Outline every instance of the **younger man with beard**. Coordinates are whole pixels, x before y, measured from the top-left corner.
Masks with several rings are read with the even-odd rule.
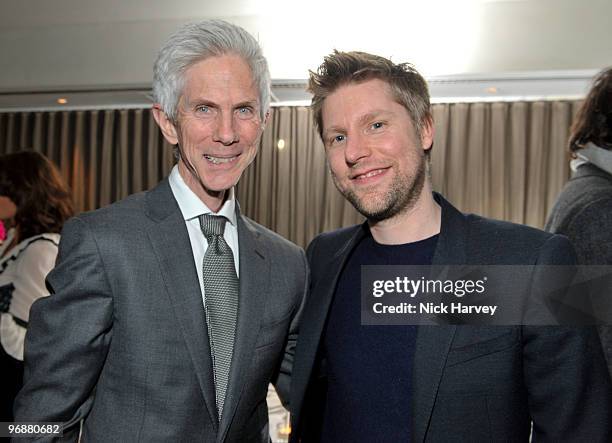
[[[449,264],[506,265],[516,264],[555,265],[574,264],[574,253],[567,239],[526,227],[462,214],[438,194],[432,192],[428,159],[434,132],[426,81],[408,64],[395,64],[384,58],[360,52],[334,52],[310,78],[315,121],[324,144],[332,177],[339,191],[368,219],[364,224],[324,234],[313,240],[308,250],[311,272],[311,294],[304,310],[293,373],[291,398],[293,441],[405,442],[410,441],[528,441],[532,421],[534,441],[604,441],[609,433],[612,393],[597,335],[592,328],[539,327],[415,326],[365,326],[360,324],[360,279],[362,265],[445,265]]]

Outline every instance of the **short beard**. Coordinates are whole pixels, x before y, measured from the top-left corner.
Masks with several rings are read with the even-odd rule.
[[[332,173],[332,176],[337,188],[343,195],[355,208],[360,213],[372,222],[377,222],[389,219],[400,213],[410,210],[415,204],[422,192],[427,174],[427,159],[425,155],[419,158],[419,165],[413,177],[405,176],[396,176],[391,184],[389,189],[383,197],[381,204],[373,208],[368,208],[364,203],[364,199],[358,197],[354,191],[350,190],[341,190],[336,179]]]

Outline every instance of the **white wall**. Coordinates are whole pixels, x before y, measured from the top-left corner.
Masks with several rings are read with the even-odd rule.
[[[596,70],[612,63],[612,1],[606,0],[381,0],[360,3],[355,0],[309,0],[300,8],[297,2],[274,0],[175,0],[0,0],[0,92],[129,87],[149,87],[151,79],[151,66],[159,45],[180,24],[205,17],[223,17],[243,26],[259,38],[269,59],[273,78],[306,78],[307,69],[314,69],[332,48],[365,50],[392,57],[395,61],[411,61],[427,76],[518,71],[565,70]]]

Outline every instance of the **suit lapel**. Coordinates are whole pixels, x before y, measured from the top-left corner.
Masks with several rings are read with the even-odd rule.
[[[413,370],[414,389],[413,396],[413,435],[416,442],[424,441],[449,351],[456,331],[456,326],[452,325],[444,326],[422,326],[418,328]],[[435,198],[442,208],[441,229],[432,265],[445,265],[466,264],[466,251],[468,228],[465,216],[438,194],[434,194]]]
[[[149,238],[160,264],[161,272],[169,299],[189,351],[213,426],[217,427],[217,417],[214,380],[207,329],[201,291],[195,266],[190,241],[184,220],[166,179],[155,188],[147,193],[145,211],[155,223],[149,226],[148,231]]]
[[[418,326],[413,372],[414,387],[413,396],[413,412],[414,442],[423,442],[426,433],[442,376],[448,353],[456,330],[456,326]]]
[[[255,347],[265,308],[266,300],[266,294],[269,290],[270,262],[266,257],[268,252],[258,233],[253,227],[248,220],[242,217],[237,206],[237,216],[240,264],[239,269],[239,280],[240,290],[237,326],[227,396],[221,421],[217,441],[223,441],[232,421],[244,387],[249,377],[249,370],[255,351]]]
[[[296,360],[293,367],[291,398],[292,410],[296,412],[300,411],[312,373],[320,341],[322,337],[330,307],[340,274],[351,252],[365,235],[365,230],[362,226],[358,226],[349,238],[325,266],[322,274],[318,276],[315,286],[310,288],[310,294],[309,309],[305,310],[300,323],[300,335],[296,351]],[[299,423],[299,417],[295,416],[291,419]],[[297,384],[294,380],[302,382]]]

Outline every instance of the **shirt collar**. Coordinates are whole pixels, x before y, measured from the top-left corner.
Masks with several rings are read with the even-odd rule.
[[[183,216],[186,221],[196,218],[204,214],[212,214],[224,216],[232,225],[236,226],[236,215],[235,208],[236,204],[234,187],[229,190],[228,197],[221,208],[216,214],[211,210],[200,199],[185,183],[178,170],[178,166],[175,164],[169,176],[169,184]]]
[[[585,147],[577,151],[577,160],[573,166],[576,168],[585,163],[591,163],[609,174],[612,174],[612,153],[610,150],[604,149],[590,142],[588,142]]]

